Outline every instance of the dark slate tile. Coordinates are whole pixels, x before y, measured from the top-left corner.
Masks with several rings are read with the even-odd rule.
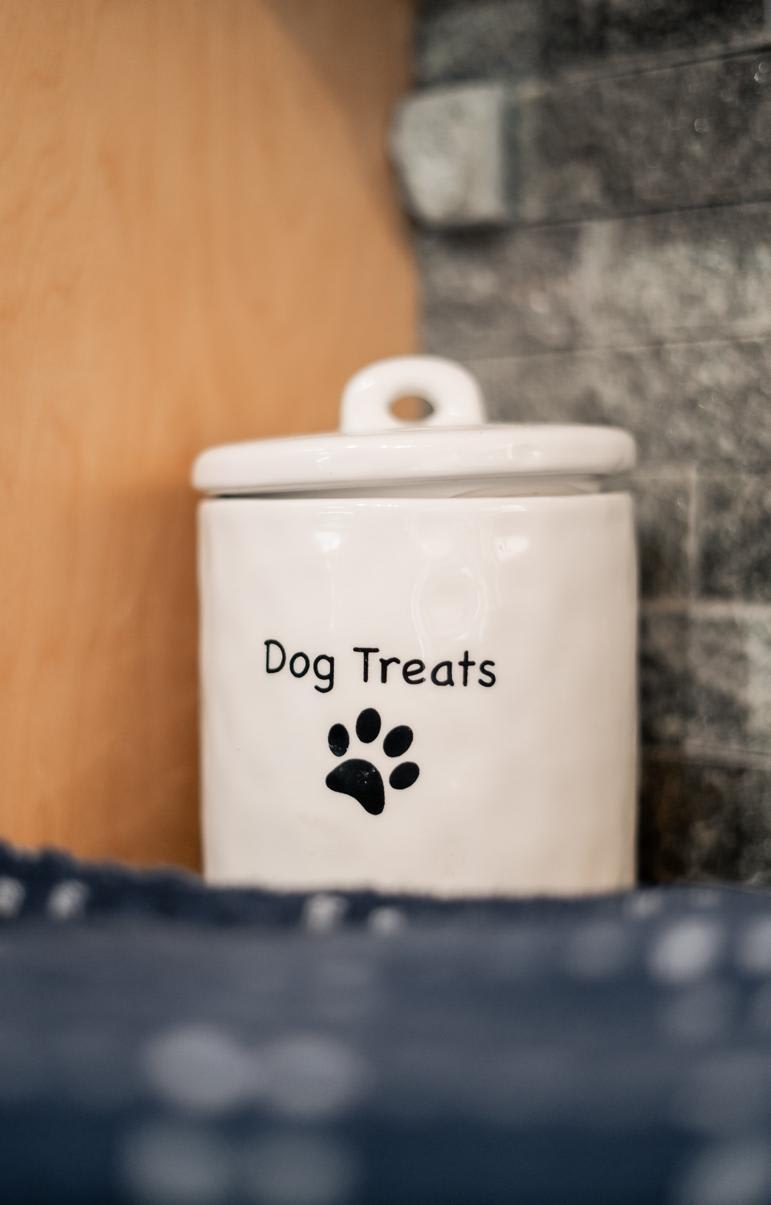
[[[771,607],[732,606],[722,607],[691,603],[673,607],[643,606],[640,621],[640,701],[642,742],[649,747],[678,748],[694,757],[767,755],[771,761]]]
[[[420,84],[501,77],[513,80],[529,78],[541,70],[543,51],[542,13],[539,0],[473,0],[422,0],[416,12],[414,66],[416,82]]]
[[[738,599],[753,602],[771,602],[771,474],[767,471],[763,473],[728,474],[702,477],[697,486],[697,520],[698,590],[704,598]]]
[[[641,877],[647,881],[730,881],[771,886],[771,765],[680,760],[647,757],[644,761],[642,775],[639,859]]]
[[[444,237],[422,234],[416,238],[415,246],[418,258],[423,293],[424,341],[429,351],[461,357],[491,356],[546,347],[570,347],[582,341],[582,315],[577,302],[581,289],[582,228],[565,225],[546,231],[497,235],[478,231]]]
[[[690,537],[694,487],[693,472],[688,470],[651,471],[636,473],[630,483],[635,499],[640,575],[640,592],[643,599],[688,599],[692,588],[692,568],[690,550]]]
[[[420,0],[416,16],[416,76],[419,84],[478,78],[500,77],[518,80],[548,72],[583,69],[601,70],[639,62],[649,55],[695,55],[709,47],[730,45],[765,36],[766,28],[763,0],[624,0],[599,4],[596,0]]]
[[[513,96],[508,110],[513,132],[501,140],[513,159],[508,210],[512,221],[541,222],[759,200],[771,196],[771,55],[753,54],[623,76],[558,83],[530,99]]]
[[[423,280],[425,340],[432,351],[473,359],[585,346],[601,347],[758,336],[771,332],[771,204],[757,204],[570,225],[516,229],[501,233],[468,232],[462,235],[420,234],[415,242]]]
[[[644,746],[681,746],[686,739],[689,702],[688,660],[688,634],[689,618],[685,609],[653,611],[643,609],[640,618],[639,647],[639,683],[641,736]]]
[[[599,10],[604,28],[604,52],[611,56],[630,56],[679,48],[691,52],[704,45],[728,45],[735,41],[768,33],[768,14],[764,0],[613,0],[608,4],[596,5],[593,0],[567,0],[569,8],[576,7],[587,15]],[[552,38],[559,40],[559,32],[553,29]],[[567,41],[566,52],[570,53],[571,42]],[[555,0],[558,7],[565,0]]]
[[[689,706],[687,744],[690,753],[720,750],[771,754],[771,607],[750,608],[739,606],[725,613],[717,613],[697,607],[691,611],[688,639]]]
[[[667,345],[614,350],[587,351],[472,361],[468,365],[481,381],[492,416],[501,421],[548,421],[609,423],[625,427],[636,436],[640,464],[654,466],[688,463],[753,468],[771,464],[771,339]]]

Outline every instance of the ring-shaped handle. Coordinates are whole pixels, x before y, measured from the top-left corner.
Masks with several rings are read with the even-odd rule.
[[[343,392],[340,415],[340,430],[348,434],[380,431],[409,426],[444,427],[475,426],[486,422],[485,406],[477,380],[464,368],[453,361],[431,356],[406,356],[381,360],[362,369],[349,380]],[[398,419],[389,408],[399,397],[420,396],[431,404],[432,412],[424,419],[411,423]]]

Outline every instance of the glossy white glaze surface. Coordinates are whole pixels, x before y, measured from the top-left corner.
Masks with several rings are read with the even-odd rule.
[[[394,494],[460,496],[486,491],[498,495],[568,492],[564,482],[617,474],[630,470],[635,460],[635,443],[626,432],[611,427],[580,425],[486,423],[484,405],[476,380],[462,366],[433,356],[397,357],[368,366],[352,378],[343,392],[340,431],[326,434],[244,442],[211,448],[199,455],[192,470],[195,488],[214,495],[265,495],[355,492],[360,495]],[[427,419],[415,423],[401,422],[388,409],[397,398],[413,394],[424,397],[434,408]]]
[[[212,881],[289,888],[370,887],[448,895],[603,891],[629,885],[634,879],[636,739],[635,700],[636,578],[631,500],[624,493],[582,496],[502,498],[423,498],[211,499],[200,505],[201,662],[203,697],[203,812],[206,875]],[[326,778],[347,757],[368,760],[384,774],[386,800],[381,814],[369,814],[354,798],[327,787]],[[357,717],[364,708],[376,708],[384,727],[375,742],[361,746],[353,735]],[[382,737],[399,725],[413,729],[413,743],[402,757],[388,758]],[[419,766],[418,780],[401,791],[388,787],[388,774],[402,761]],[[327,738],[333,725],[346,725],[352,744],[343,758],[330,750]],[[287,663],[275,673],[266,673],[266,640],[282,643]],[[451,661],[454,685],[432,683],[430,668]],[[404,677],[405,661],[426,663],[426,681],[409,681]],[[304,652],[310,664],[304,676],[292,676],[288,658]],[[369,681],[363,682],[363,656],[354,647],[371,647]],[[382,683],[378,657],[393,658]],[[492,661],[483,685],[479,666]]]
[[[401,397],[415,395],[428,401],[432,408],[428,416],[417,423],[422,428],[433,429],[437,427],[475,427],[487,421],[485,404],[477,379],[460,364],[440,357],[417,355],[390,358],[368,365],[355,374],[346,384],[341,400],[340,429],[344,434],[403,429],[407,424],[395,417],[390,410],[391,404]]]

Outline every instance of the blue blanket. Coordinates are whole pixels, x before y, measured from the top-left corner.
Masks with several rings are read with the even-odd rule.
[[[60,855],[25,856],[0,847],[0,1181],[4,1201],[149,1205],[346,1205],[478,1203],[753,1205],[771,1200],[771,897],[766,893],[714,887],[649,889],[600,899],[446,902],[342,893],[305,896],[205,889],[192,877],[80,865]]]

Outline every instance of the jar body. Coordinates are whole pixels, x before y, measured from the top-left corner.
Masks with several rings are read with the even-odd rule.
[[[582,496],[495,498],[419,498],[211,499],[199,506],[203,744],[203,819],[205,872],[209,881],[287,889],[362,888],[447,895],[593,892],[628,887],[634,880],[636,769],[636,571],[631,500],[623,493]]]

